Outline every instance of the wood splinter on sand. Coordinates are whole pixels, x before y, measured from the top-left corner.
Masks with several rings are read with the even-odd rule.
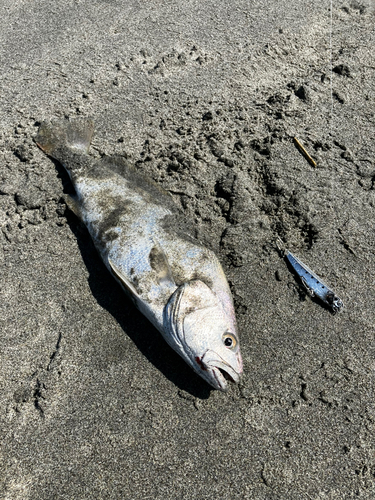
[[[304,147],[296,137],[293,138],[294,143],[299,150],[307,160],[313,167],[316,167],[316,163],[315,161],[309,154]]]

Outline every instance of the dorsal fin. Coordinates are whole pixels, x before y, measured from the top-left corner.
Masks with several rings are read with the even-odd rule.
[[[95,170],[101,169],[104,171],[109,170],[122,176],[131,184],[133,189],[135,190],[139,189],[151,195],[153,201],[168,208],[173,212],[178,212],[178,208],[174,202],[170,193],[166,191],[159,185],[151,179],[144,175],[132,165],[123,157],[119,156],[107,157],[105,156],[96,163]]]

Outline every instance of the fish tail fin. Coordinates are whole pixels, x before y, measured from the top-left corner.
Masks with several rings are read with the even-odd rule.
[[[61,121],[51,122],[43,122],[40,127],[37,135],[35,139],[36,144],[47,154],[55,159],[59,160],[59,151],[63,148],[67,148],[78,154],[87,154],[89,149],[94,129],[94,124],[92,119],[75,119],[70,121],[66,119]]]

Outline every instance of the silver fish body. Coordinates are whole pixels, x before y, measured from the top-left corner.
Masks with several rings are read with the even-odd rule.
[[[65,121],[53,124],[42,123],[36,141],[40,148],[61,163],[68,172],[76,191],[76,197],[68,203],[85,224],[107,268],[120,283],[139,309],[161,333],[172,348],[176,350],[197,373],[216,389],[227,390],[227,378],[237,383],[242,372],[242,362],[233,303],[229,287],[221,266],[213,252],[203,247],[189,235],[177,208],[169,194],[141,174],[121,158],[105,158],[98,161],[87,155],[93,129],[93,122],[86,120]]]

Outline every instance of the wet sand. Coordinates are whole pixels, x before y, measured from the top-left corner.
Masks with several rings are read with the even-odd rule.
[[[332,20],[328,2],[312,4],[306,2],[182,1],[17,1],[3,0],[0,10],[0,270],[0,473],[0,497],[7,500],[120,499],[342,500],[375,498],[374,310],[375,119],[374,8],[370,2],[334,2]],[[244,359],[244,379],[226,393],[215,392],[188,367],[126,298],[100,261],[86,230],[67,208],[62,196],[72,190],[64,170],[44,155],[32,142],[41,120],[90,115],[97,125],[91,151],[92,156],[120,154],[166,189],[194,224],[197,238],[217,253],[230,283],[235,302]],[[310,298],[278,253],[275,244],[277,237],[337,292],[346,307],[335,316],[318,301]],[[317,164],[311,165],[292,142],[296,136]]]

